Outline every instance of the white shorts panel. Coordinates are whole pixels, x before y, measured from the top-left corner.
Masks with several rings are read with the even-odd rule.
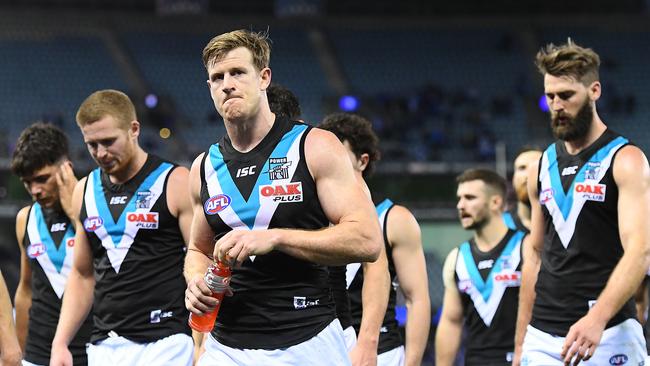
[[[344,329],[343,333],[346,346],[348,353],[356,346],[357,340],[357,336],[354,327],[350,326],[345,329]]]
[[[271,350],[255,349],[242,349],[232,348],[219,343],[210,334],[205,343],[206,350],[197,363],[198,366],[242,366],[255,365],[274,366],[297,365],[324,366],[351,366],[348,356],[342,329],[339,320],[335,319],[324,329],[314,337],[306,341],[284,349]]]
[[[393,349],[385,352],[378,355],[377,360],[377,366],[403,366],[405,361],[405,349],[403,345]]]
[[[190,366],[192,365],[194,347],[192,338],[185,334],[175,334],[154,342],[146,343],[135,343],[121,336],[108,338],[95,345],[91,345],[87,348],[88,360],[89,366],[114,366],[121,365],[144,366],[163,366],[167,365]]]
[[[647,355],[645,341],[641,325],[634,319],[629,319],[604,331],[601,341],[590,361],[580,362],[580,365],[590,366],[609,365],[642,365]],[[565,338],[551,335],[528,325],[522,349],[522,366],[542,366],[563,365],[560,354]]]

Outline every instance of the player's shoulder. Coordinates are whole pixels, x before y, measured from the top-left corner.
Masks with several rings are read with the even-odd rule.
[[[647,158],[641,149],[634,145],[624,145],[616,154],[613,163],[613,169],[615,180],[625,179],[625,177],[636,178],[649,175],[649,171]]]
[[[17,213],[16,218],[16,222],[17,224],[22,221],[23,223],[26,222],[29,212],[32,206],[33,205],[27,205],[19,210]]]
[[[326,150],[332,148],[339,148],[343,145],[335,134],[329,131],[316,127],[309,129],[306,137],[305,144],[309,147],[315,149],[313,150],[320,149]]]

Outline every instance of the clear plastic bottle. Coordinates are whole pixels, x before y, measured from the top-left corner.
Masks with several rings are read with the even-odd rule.
[[[220,306],[231,279],[231,271],[229,266],[218,261],[209,265],[204,279],[207,285],[212,290],[212,296],[219,301],[218,302],[214,310],[203,315],[196,315],[191,313],[188,322],[191,328],[200,332],[209,332],[213,329]]]

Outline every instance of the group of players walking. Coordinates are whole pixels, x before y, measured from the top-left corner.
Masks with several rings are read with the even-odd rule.
[[[202,52],[210,94],[227,133],[194,160],[189,170],[144,151],[137,142],[141,130],[132,101],[121,91],[103,90],[92,93],[81,104],[75,117],[89,152],[98,167],[77,182],[69,157],[67,137],[53,125],[36,123],[22,132],[12,159],[12,171],[20,177],[35,202],[17,214],[16,234],[21,252],[21,275],[15,298],[16,336],[3,330],[0,351],[4,364],[45,365],[420,365],[429,333],[430,311],[426,268],[419,227],[409,209],[371,194],[364,181],[379,158],[378,141],[368,120],[353,114],[330,114],[315,128],[301,122],[296,100],[286,101],[280,91],[272,92],[269,42],[265,35],[239,30],[213,37]],[[506,181],[491,170],[471,169],[458,176],[458,214],[463,228],[473,231],[473,238],[451,251],[444,265],[445,298],[436,337],[436,364],[452,366],[466,330],[465,365],[559,365],[574,362],[597,365],[644,364],[646,343],[631,300],[650,265],[648,222],[650,170],[641,150],[605,126],[595,111],[601,93],[596,52],[570,42],[560,46],[549,45],[536,56],[551,114],[551,127],[558,141],[543,151],[527,149],[516,158],[513,184],[519,201],[515,210],[504,213]],[[229,292],[220,305],[217,323],[210,335],[192,334],[186,322],[190,312],[201,316],[218,305],[203,277],[208,266],[218,260],[233,266]],[[404,296],[407,313],[405,336],[401,336],[394,316],[398,286]]]

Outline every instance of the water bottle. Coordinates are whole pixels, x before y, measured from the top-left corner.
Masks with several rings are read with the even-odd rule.
[[[208,267],[204,280],[212,292],[212,296],[219,301],[216,306],[211,312],[202,315],[198,315],[191,313],[188,322],[191,328],[200,332],[210,332],[213,328],[222,300],[231,278],[231,271],[229,266],[218,261]]]

